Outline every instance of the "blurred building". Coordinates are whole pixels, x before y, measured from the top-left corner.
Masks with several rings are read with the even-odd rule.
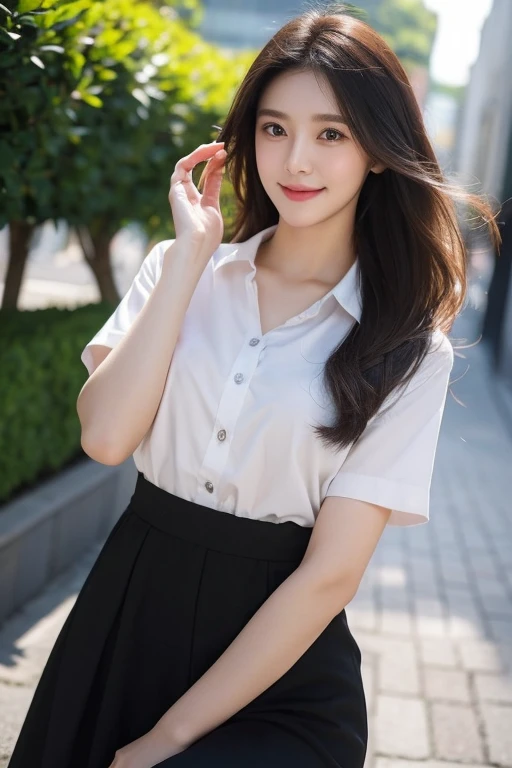
[[[312,7],[333,5],[330,0],[317,0],[313,3],[309,0],[282,0],[278,3],[273,0],[216,0],[203,0],[203,17],[199,32],[205,40],[229,49],[261,49],[279,28],[300,13]],[[402,35],[401,45],[408,39],[409,43],[399,54],[402,59],[415,94],[423,110],[427,96],[429,82],[428,59],[431,52],[434,36],[434,29],[425,29],[421,30],[427,39],[426,46],[428,50],[424,61],[417,61],[418,45],[425,55],[425,41],[416,39],[414,33],[420,31],[414,28],[415,16],[414,11],[421,9],[435,20],[435,14],[426,11],[422,6],[422,0],[416,0],[418,8],[411,7],[409,14],[403,13],[403,21],[406,28],[413,22],[412,35]],[[362,18],[374,24],[384,0],[355,0],[352,4],[357,10],[362,12]],[[376,30],[384,32],[377,23]],[[412,51],[412,60],[407,61]]]
[[[512,403],[512,108],[512,89],[510,83],[512,68],[512,0],[495,0],[482,30],[479,54],[471,70],[459,132],[458,145],[457,169],[464,183],[470,185],[473,191],[480,191],[496,200],[503,208],[498,220],[502,225],[503,244],[500,257],[496,259],[494,274],[489,290],[483,334],[492,351],[498,377]]]
[[[222,46],[235,49],[246,48],[262,48],[281,26],[300,12],[305,3],[300,0],[282,0],[278,3],[273,0],[246,0],[242,3],[238,0],[203,0],[204,17],[200,30],[201,34],[205,39]]]

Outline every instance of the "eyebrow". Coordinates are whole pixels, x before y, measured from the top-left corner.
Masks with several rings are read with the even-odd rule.
[[[346,118],[340,114],[323,113],[321,114],[316,114],[311,117],[314,122],[335,122],[347,124]],[[280,119],[289,119],[289,116],[284,113],[277,110],[269,109],[258,109],[257,117],[265,116],[274,117]]]

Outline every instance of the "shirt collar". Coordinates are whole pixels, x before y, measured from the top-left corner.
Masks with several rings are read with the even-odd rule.
[[[244,242],[231,244],[222,244],[213,255],[213,269],[217,270],[221,266],[234,261],[248,261],[253,268],[255,268],[255,259],[258,248],[261,243],[270,238],[277,228],[277,224],[260,231]],[[334,295],[340,305],[356,320],[360,323],[362,312],[362,302],[360,286],[360,275],[359,262],[357,258],[346,274],[321,301],[326,300],[330,294]]]

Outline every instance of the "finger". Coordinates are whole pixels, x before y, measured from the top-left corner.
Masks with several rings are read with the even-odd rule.
[[[192,190],[189,185],[184,184],[181,180],[171,185],[169,193],[169,200],[171,203],[174,201],[187,204],[195,202],[200,203],[200,196],[194,185]]]
[[[193,169],[198,163],[213,157],[218,150],[224,146],[224,142],[211,142],[213,143],[200,145],[198,148],[188,155],[180,159],[175,166],[175,173],[177,174],[177,178],[183,178],[185,174],[191,173]]]
[[[205,179],[204,188],[202,198],[202,205],[219,208],[219,199],[223,176],[226,152],[221,150],[210,163]]]

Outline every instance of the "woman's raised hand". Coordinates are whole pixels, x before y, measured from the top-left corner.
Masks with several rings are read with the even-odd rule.
[[[219,197],[226,154],[223,141],[201,145],[191,153],[179,160],[171,177],[169,197],[177,240],[188,240],[200,246],[201,251],[211,256],[223,240],[224,225],[219,202]],[[197,164],[206,160],[207,165],[204,171],[204,183],[202,195],[197,189],[192,178],[192,171]]]

